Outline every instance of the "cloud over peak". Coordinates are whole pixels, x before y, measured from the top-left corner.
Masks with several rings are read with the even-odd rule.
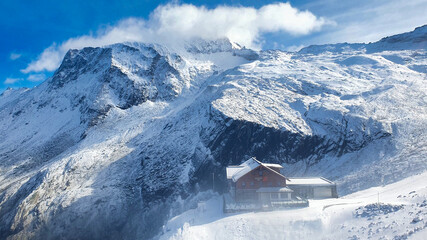
[[[102,30],[96,35],[88,35],[72,38],[58,45],[54,44],[42,52],[37,59],[29,64],[22,72],[24,73],[55,70],[59,65],[62,58],[69,49],[78,49],[89,46],[93,47],[109,45],[114,43],[131,41],[159,43],[172,46],[194,38],[200,38],[208,40],[213,40],[221,38],[227,38],[244,46],[252,48],[261,48],[261,34],[265,33],[282,31],[295,35],[307,34],[320,29],[324,25],[330,22],[307,11],[301,11],[293,7],[288,3],[277,3],[264,6],[258,9],[251,7],[239,7],[219,6],[213,9],[209,9],[203,6],[199,7],[189,4],[168,4],[157,7],[150,15],[148,20],[137,18],[130,18],[123,20],[116,25]]]
[[[198,7],[189,4],[179,5],[170,4],[158,7],[152,14],[148,23],[149,27],[156,30],[156,35],[174,34],[182,38],[190,38],[194,37],[211,40],[225,37],[233,41],[248,47],[254,47],[258,42],[260,34],[267,32],[285,31],[291,34],[307,34],[312,31],[317,30],[326,23],[325,19],[317,17],[308,11],[300,11],[292,6],[288,3],[276,3],[263,6],[259,9],[248,7],[234,7],[220,6],[214,9],[208,9],[204,7]]]

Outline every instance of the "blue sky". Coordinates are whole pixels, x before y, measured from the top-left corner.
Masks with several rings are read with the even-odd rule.
[[[114,0],[105,1],[95,0],[64,0],[60,1],[2,0],[0,4],[0,31],[2,32],[0,40],[0,92],[9,87],[34,87],[51,75],[64,53],[69,47],[76,48],[86,45],[96,46],[121,40],[116,33],[121,31],[125,33],[140,33],[129,38],[138,40],[155,30],[161,29],[145,41],[164,41],[164,33],[169,31],[183,38],[188,35],[205,38],[228,37],[254,47],[265,49],[277,48],[287,50],[297,49],[312,44],[344,42],[366,42],[378,40],[382,37],[411,30],[416,27],[427,24],[427,0],[364,0],[354,1],[334,0],[312,1],[305,0],[295,1],[264,1],[256,0],[182,1]],[[187,20],[193,11],[198,14],[197,24],[188,26],[183,30],[180,26],[170,25],[169,17],[172,13],[172,20],[181,19]],[[218,19],[225,14],[233,15],[232,22],[242,22],[231,27]],[[204,26],[203,21],[208,26],[217,26],[211,29]],[[255,28],[253,22],[258,24]]]

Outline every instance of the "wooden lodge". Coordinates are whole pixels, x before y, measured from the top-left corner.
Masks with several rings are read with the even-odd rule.
[[[230,166],[226,168],[226,172],[229,189],[229,193],[224,196],[224,211],[227,212],[247,210],[266,209],[272,209],[284,207],[301,207],[308,206],[307,198],[320,198],[337,197],[336,186],[333,182],[323,178],[288,178],[280,173],[281,165],[269,163],[262,163],[253,157],[238,166]]]

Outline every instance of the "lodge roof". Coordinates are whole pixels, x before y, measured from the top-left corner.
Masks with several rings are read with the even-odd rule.
[[[291,177],[293,178],[288,178],[287,185],[291,185],[289,186],[296,185],[307,185],[326,186],[335,185],[335,183],[327,179],[320,177],[302,177],[296,178],[298,177]]]
[[[263,165],[271,168],[283,168],[281,165],[272,163],[262,163]]]
[[[237,166],[230,166],[226,168],[227,178],[233,180],[233,182],[235,182],[243,176],[259,166],[263,166],[284,177],[284,176],[277,172],[271,169],[272,168],[282,168],[282,166],[278,164],[267,163],[263,163],[259,161],[254,157],[253,157],[248,160]]]

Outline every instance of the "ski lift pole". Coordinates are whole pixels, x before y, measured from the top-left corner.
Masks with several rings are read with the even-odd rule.
[[[380,205],[379,198],[379,190],[378,193],[377,197],[378,207]]]

